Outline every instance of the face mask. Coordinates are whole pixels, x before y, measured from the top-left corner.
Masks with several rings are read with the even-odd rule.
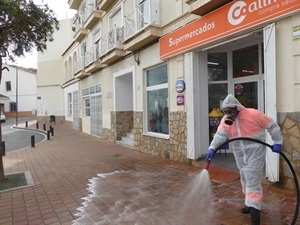
[[[227,110],[223,110],[223,111],[226,116],[225,121],[224,120],[225,124],[230,125],[234,124],[233,123],[233,122],[237,116],[238,112],[236,109],[225,109]]]

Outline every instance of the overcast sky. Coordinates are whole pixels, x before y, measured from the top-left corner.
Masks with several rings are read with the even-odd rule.
[[[43,2],[44,4],[48,4],[51,9],[54,10],[55,13],[58,20],[66,19],[68,18],[72,18],[75,12],[74,10],[70,10],[68,4],[67,5],[68,0],[35,0],[33,1],[37,4],[39,4]],[[27,57],[18,58],[13,64],[21,66],[28,68],[30,67],[33,68],[37,68],[37,54],[35,50],[32,54],[29,54],[25,56]]]

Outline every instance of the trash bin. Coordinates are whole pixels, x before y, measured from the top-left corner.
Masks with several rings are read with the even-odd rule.
[[[54,115],[50,115],[50,123],[55,123],[55,116]]]

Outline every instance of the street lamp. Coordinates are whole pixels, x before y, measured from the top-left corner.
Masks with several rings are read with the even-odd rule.
[[[16,126],[18,126],[18,66],[16,66]]]

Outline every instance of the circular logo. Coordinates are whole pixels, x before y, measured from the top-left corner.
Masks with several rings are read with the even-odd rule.
[[[239,24],[245,19],[247,10],[246,6],[247,6],[245,2],[243,1],[237,1],[237,2],[233,4],[229,10],[228,15],[228,19],[229,23],[233,25],[237,25]]]
[[[180,80],[176,81],[176,92],[178,93],[182,93],[185,89],[185,82],[183,80]]]

